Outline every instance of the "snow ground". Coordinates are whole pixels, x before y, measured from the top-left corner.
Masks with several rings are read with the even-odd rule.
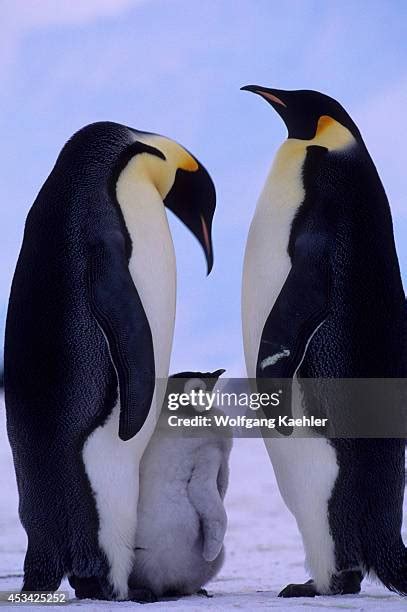
[[[227,557],[224,566],[217,578],[207,587],[213,598],[197,596],[149,604],[146,609],[172,611],[230,610],[237,609],[251,610],[265,608],[295,611],[330,609],[368,611],[400,611],[406,609],[406,602],[402,598],[387,591],[379,585],[365,582],[360,596],[320,597],[313,599],[277,599],[278,591],[289,582],[303,582],[308,578],[303,568],[303,549],[294,520],[281,500],[268,457],[261,440],[251,439],[240,439],[235,441],[231,462],[231,479],[226,501],[229,523],[226,544]],[[17,494],[10,450],[6,435],[3,403],[0,399],[0,591],[20,589],[25,546],[25,534],[17,517]],[[73,600],[69,605],[76,608],[82,607],[86,612],[116,610],[137,606],[131,602],[97,602]],[[60,589],[70,591],[70,596],[75,597],[65,581]],[[38,609],[38,606],[23,606],[22,609]],[[13,609],[15,605],[5,605],[2,609]],[[58,606],[47,606],[47,609],[58,610]],[[404,537],[407,530],[404,525]]]

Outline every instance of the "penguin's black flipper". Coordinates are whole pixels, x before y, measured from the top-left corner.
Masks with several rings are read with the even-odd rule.
[[[129,440],[141,429],[149,413],[155,386],[155,365],[152,335],[149,323],[141,301],[130,274],[125,253],[124,239],[120,232],[113,231],[102,240],[92,246],[89,268],[88,283],[91,310],[104,334],[108,343],[111,358],[117,374],[120,397],[120,413],[119,436],[122,440]]]
[[[284,386],[283,400],[279,405],[278,415],[291,417],[291,383],[280,379],[291,379],[299,367],[305,353],[307,345],[312,336],[328,314],[330,275],[329,266],[329,246],[331,242],[328,233],[322,232],[302,233],[296,239],[292,261],[292,266],[285,283],[265,323],[260,342],[256,371],[259,391],[272,391],[270,379],[279,379],[278,387]],[[292,429],[285,427],[281,433],[290,434]]]
[[[262,378],[289,378],[293,377],[303,357],[308,341],[328,314],[329,292],[329,237],[322,234],[303,234],[297,239],[291,270],[281,291],[266,321],[261,338],[257,363],[256,376]]]

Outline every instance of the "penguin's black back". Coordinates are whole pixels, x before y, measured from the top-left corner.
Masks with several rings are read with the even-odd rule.
[[[303,231],[313,231],[320,226],[321,215],[331,238],[329,315],[310,340],[298,374],[302,378],[404,378],[407,374],[406,327],[406,311],[405,298],[394,241],[391,214],[387,198],[376,169],[362,142],[342,152],[322,152],[319,147],[310,147],[303,170],[303,178],[306,197],[293,223],[290,245],[294,243],[296,235]],[[329,524],[335,543],[335,560],[338,571],[361,566],[373,570],[390,589],[395,575],[403,565],[401,552],[398,567],[393,558],[403,549],[400,537],[404,488],[404,465],[405,443],[403,439],[357,438],[332,438],[329,443],[334,447],[339,471],[328,505]],[[332,393],[328,417],[334,422],[351,423],[341,420],[344,410],[359,410],[359,404],[348,402],[350,389],[344,384],[343,393]],[[305,389],[305,409],[315,414],[315,398]]]
[[[91,244],[107,229],[127,232],[112,198],[112,175],[116,161],[128,143],[129,136],[126,129],[114,124],[101,123],[88,126],[76,134],[63,148],[51,173],[39,193],[27,217],[23,242],[12,285],[6,328],[5,349],[5,380],[10,427],[14,416],[26,402],[31,406],[32,414],[46,414],[49,431],[63,424],[64,415],[76,420],[78,428],[82,428],[86,421],[88,401],[92,419],[98,409],[97,399],[113,385],[114,373],[103,336],[90,312],[86,284],[87,266]]]
[[[403,377],[407,374],[405,341],[406,335],[405,299],[394,241],[391,215],[386,195],[371,158],[363,145],[358,144],[344,151],[321,153],[321,147],[309,147],[303,170],[303,178],[306,197],[293,223],[290,244],[299,232],[310,231],[319,224],[318,217],[323,214],[328,233],[331,237],[329,315],[311,339],[299,372],[300,377],[368,378],[381,377]]]
[[[47,556],[54,559],[55,585],[69,568],[98,575],[107,570],[95,564],[101,558],[97,543],[98,518],[81,457],[83,445],[89,434],[108,417],[117,400],[117,379],[103,334],[91,313],[87,291],[87,272],[91,247],[107,231],[120,232],[126,241],[126,229],[114,196],[115,176],[118,161],[130,144],[130,132],[117,124],[100,123],[88,126],[76,134],[63,148],[52,171],[40,191],[27,217],[23,241],[11,289],[5,336],[5,386],[8,434],[12,448],[20,497],[20,517],[31,541],[25,567],[36,566],[34,545],[42,544],[48,551]],[[42,541],[44,525],[48,531],[47,542]],[[90,559],[95,560],[91,569],[86,564]]]

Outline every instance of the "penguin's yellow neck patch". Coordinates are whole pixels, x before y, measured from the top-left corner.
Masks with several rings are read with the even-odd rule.
[[[130,163],[134,162],[133,173],[133,180],[142,180],[151,182],[155,186],[163,201],[172,187],[175,179],[176,171],[180,169],[191,172],[197,171],[199,167],[197,160],[180,145],[174,141],[158,135],[140,134],[137,139],[142,142],[155,148],[165,155],[165,160],[151,154],[145,153],[136,155]]]
[[[339,150],[347,148],[356,142],[355,139],[349,130],[331,117],[326,115],[324,115],[319,118],[315,135],[311,141],[303,141],[311,145],[317,145],[326,147],[329,150]]]
[[[145,138],[139,138],[144,142],[160,150],[165,155],[167,162],[168,162],[177,169],[181,169],[194,172],[198,169],[198,164],[191,154],[175,141],[158,135],[149,135]]]
[[[330,151],[344,150],[357,142],[349,130],[341,124],[329,116],[321,116],[318,122],[316,132],[314,138],[308,140],[289,138],[285,141],[279,149],[276,155],[273,166],[279,173],[286,167],[290,167],[294,164],[301,166],[305,158],[307,147],[314,145],[325,147]]]
[[[291,138],[287,138],[277,151],[268,181],[280,185],[284,197],[273,196],[274,202],[274,207],[279,206],[278,202],[284,207],[289,199],[293,204],[296,208],[304,198],[303,187],[303,182],[301,173],[306,156],[308,147],[314,145],[325,147],[330,151],[336,151],[343,150],[356,144],[356,140],[348,129],[329,116],[320,116],[314,138],[308,140]],[[267,202],[271,199],[267,197]]]

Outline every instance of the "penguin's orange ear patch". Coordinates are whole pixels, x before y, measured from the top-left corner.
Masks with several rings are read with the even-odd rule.
[[[325,115],[324,115],[320,117],[318,121],[317,128],[315,136],[319,136],[322,132],[328,128],[333,126],[336,123],[334,119],[329,116]]]
[[[310,141],[308,141],[320,146],[324,146],[329,150],[341,150],[346,148],[351,145],[355,144],[356,141],[351,133],[344,125],[327,115],[322,115],[318,120],[316,132],[314,138]]]
[[[189,153],[185,152],[185,156],[181,156],[181,157],[178,164],[178,168],[182,169],[187,171],[194,172],[198,170],[199,166],[197,162]]]

